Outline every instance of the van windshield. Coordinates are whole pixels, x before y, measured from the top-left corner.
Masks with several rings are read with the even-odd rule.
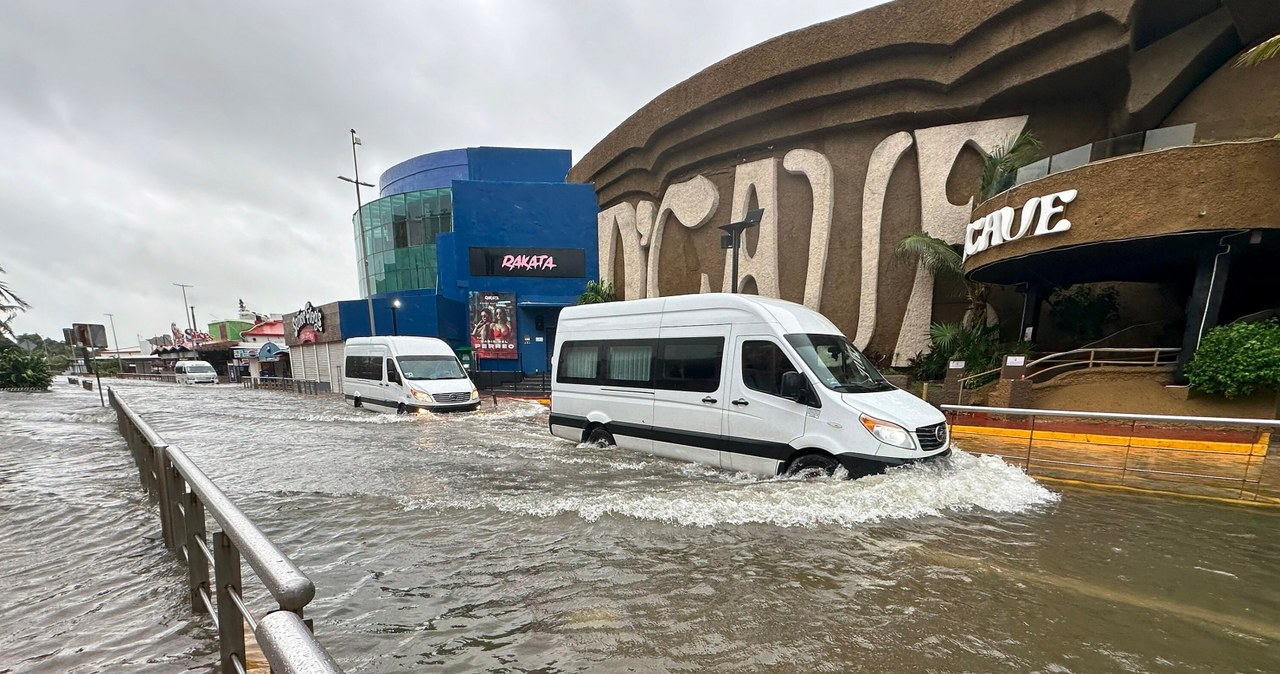
[[[189,373],[214,373],[215,371],[213,367],[209,365],[187,365],[185,369]]]
[[[814,334],[790,334],[785,337],[804,361],[826,387],[839,392],[867,392],[891,390],[896,388],[886,380],[862,353],[857,350],[843,335]]]
[[[467,376],[460,366],[456,357],[440,355],[442,356],[406,356],[397,358],[401,371],[406,379],[415,380],[432,380],[465,379]]]

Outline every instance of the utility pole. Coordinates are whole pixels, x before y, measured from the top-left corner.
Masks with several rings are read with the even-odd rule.
[[[743,231],[748,228],[758,226],[762,219],[764,209],[757,209],[748,211],[743,221],[731,223],[718,228],[728,233],[722,239],[722,248],[732,248],[731,293],[739,293],[739,253],[741,246],[741,239]]]
[[[355,129],[350,129],[352,147],[354,174],[354,179],[339,175],[338,179],[355,184],[357,207],[354,217],[355,226],[360,243],[359,247],[362,254],[366,292],[370,336],[375,336],[374,312],[372,300],[373,289],[369,271],[369,252],[365,245],[363,222],[361,211],[362,201],[360,189],[362,185],[372,188],[376,186],[369,183],[360,181],[359,176],[356,146],[363,144]]]
[[[185,289],[194,287],[193,285],[178,283],[173,283],[171,284],[182,288],[184,309],[183,314],[185,319],[187,311],[188,303]],[[194,323],[190,323],[188,327],[194,330]]]
[[[112,331],[112,340],[115,346],[117,365],[119,373],[123,374],[123,370],[120,357],[120,348],[114,324],[113,313],[104,313],[109,319]]]

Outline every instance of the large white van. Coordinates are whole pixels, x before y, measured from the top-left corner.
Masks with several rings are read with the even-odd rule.
[[[205,361],[193,360],[191,361],[180,361],[176,363],[174,369],[175,381],[180,384],[194,384],[205,383],[216,384],[218,380],[217,372],[212,365]]]
[[[602,443],[766,476],[832,474],[842,465],[852,477],[870,474],[891,466],[950,453],[949,433],[943,414],[922,400],[891,385],[826,317],[795,303],[740,294],[699,294],[569,307],[560,312],[556,337],[550,420],[551,434],[573,441]]]
[[[425,409],[438,411],[443,410],[474,409],[479,406],[479,394],[454,352],[446,342],[436,338],[398,337],[365,337],[346,340],[343,379],[343,395],[356,406],[383,412],[405,413]]]

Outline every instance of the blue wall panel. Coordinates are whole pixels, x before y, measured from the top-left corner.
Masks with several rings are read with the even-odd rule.
[[[571,165],[571,152],[567,150],[480,147],[467,149],[470,172],[469,179],[477,181],[536,182],[564,183]]]
[[[383,172],[379,179],[380,197],[420,190],[448,187],[453,180],[466,180],[470,175],[468,164],[468,150],[458,149],[425,154],[418,156],[395,165]]]

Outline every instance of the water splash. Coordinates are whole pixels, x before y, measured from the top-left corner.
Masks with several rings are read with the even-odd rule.
[[[783,478],[761,478],[741,473],[731,473],[695,464],[685,464],[678,469],[692,481],[655,492],[594,490],[571,494],[532,493],[472,495],[460,502],[446,495],[403,500],[406,509],[464,508],[491,507],[503,512],[545,518],[571,514],[590,522],[612,515],[684,526],[707,527],[722,525],[765,524],[783,527],[853,526],[893,519],[910,519],[978,509],[998,513],[1014,513],[1057,501],[1059,497],[998,457],[957,452],[942,461],[896,468],[883,474],[853,481],[837,479],[796,480]]]

